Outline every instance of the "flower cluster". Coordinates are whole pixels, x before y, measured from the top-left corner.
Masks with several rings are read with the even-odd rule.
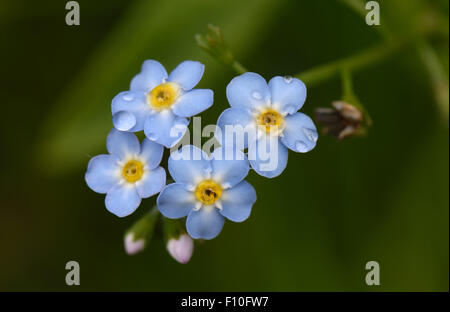
[[[270,178],[276,177],[287,167],[288,149],[302,153],[307,152],[314,148],[318,137],[316,127],[309,117],[297,111],[304,105],[306,97],[306,87],[300,80],[289,77],[273,77],[268,83],[258,74],[249,72],[234,78],[227,86],[226,93],[230,106],[219,117],[215,136],[222,145],[209,155],[196,146],[187,145],[173,151],[168,158],[168,170],[174,183],[166,185],[166,170],[160,165],[165,148],[174,147],[185,134],[191,117],[209,108],[213,103],[213,91],[208,89],[193,89],[201,79],[205,65],[192,61],[181,62],[169,75],[159,62],[149,59],[143,63],[141,71],[131,80],[130,89],[114,97],[111,104],[113,128],[106,139],[107,154],[95,156],[89,162],[85,178],[87,185],[96,192],[106,194],[105,203],[107,210],[119,217],[130,215],[139,207],[141,200],[157,194],[157,208],[162,215],[170,219],[186,218],[186,231],[193,239],[212,239],[220,233],[226,219],[236,222],[241,222],[247,219],[256,200],[256,191],[245,179],[251,167],[260,175]],[[176,235],[170,236],[168,250],[178,261],[184,263],[189,260],[193,247],[184,231],[178,231]],[[143,235],[154,228],[154,214],[149,214],[146,221],[139,224],[139,233],[128,232],[125,241],[127,252],[134,253],[144,247]],[[241,127],[242,131],[237,131],[238,140],[227,140],[227,127]],[[134,132],[145,132],[145,139],[140,143]],[[266,162],[275,164],[272,166],[264,166]],[[243,143],[237,144],[240,139]]]

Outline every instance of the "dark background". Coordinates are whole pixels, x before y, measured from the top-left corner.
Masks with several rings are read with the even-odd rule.
[[[162,239],[158,236],[144,252],[132,257],[124,254],[123,232],[152,206],[154,199],[145,200],[135,214],[121,220],[105,210],[103,196],[92,192],[84,183],[84,173],[90,157],[105,152],[105,138],[111,127],[110,101],[117,92],[125,90],[145,59],[158,59],[169,71],[185,59],[199,60],[207,66],[199,87],[214,89],[215,105],[201,115],[203,125],[215,123],[221,111],[228,107],[224,87],[236,75],[195,45],[194,34],[205,32],[208,22],[222,27],[225,38],[243,64],[268,79],[276,75],[292,75],[384,42],[379,32],[342,1],[236,0],[80,1],[81,26],[65,25],[65,1],[6,1],[0,2],[1,66],[1,124],[0,237],[1,241],[0,290],[50,291],[54,290],[253,291],[449,291],[449,160],[448,102],[437,106],[433,91],[433,81],[414,44],[415,32],[428,22],[443,20],[446,27],[426,39],[439,57],[448,81],[448,1],[393,0],[380,2],[382,26],[389,25],[396,35],[394,41],[412,37],[413,41],[386,59],[354,74],[354,90],[375,121],[367,137],[338,141],[322,134],[315,149],[307,154],[290,153],[288,167],[280,177],[270,180],[251,173],[248,178],[257,191],[258,198],[250,218],[242,224],[227,222],[217,239],[197,244],[191,261],[185,265],[178,264],[166,252]],[[314,108],[327,106],[341,97],[341,83],[337,77],[308,89],[308,99],[302,111],[312,116]],[[365,263],[371,260],[379,261],[381,270],[381,286],[365,286]],[[81,286],[65,286],[65,262],[77,260],[81,267]]]

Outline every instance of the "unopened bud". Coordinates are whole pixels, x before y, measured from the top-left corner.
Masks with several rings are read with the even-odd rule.
[[[221,30],[219,27],[209,24],[206,35],[198,34],[195,37],[198,45],[213,56],[218,58],[221,61],[225,63],[231,63],[233,60],[233,56],[230,50],[225,43]]]
[[[187,235],[183,225],[179,220],[173,219],[164,218],[163,221],[164,239],[165,237],[166,247],[169,253],[174,259],[180,263],[184,264],[188,262],[192,256],[194,247],[194,243],[191,237]]]
[[[324,126],[323,131],[324,133],[332,135],[339,139],[343,139],[350,136],[354,135],[360,131],[364,118],[363,112],[355,106],[343,101],[334,101],[332,104],[333,108],[320,108],[316,109],[315,114],[316,121]]]
[[[235,70],[236,72],[241,74],[247,71],[240,63],[236,61],[233,53],[226,43],[223,37],[221,29],[222,28],[209,24],[206,34],[197,34],[195,37],[198,46],[203,49],[208,53],[219,61]]]
[[[158,218],[158,211],[155,206],[145,215],[133,224],[129,230],[125,234],[124,241],[124,245],[126,253],[130,255],[133,255],[143,250],[151,239],[152,238],[156,222]]]
[[[129,255],[133,255],[143,250],[145,246],[145,241],[143,238],[136,240],[135,241],[134,234],[132,233],[128,233],[125,237],[124,241],[125,249],[126,253]]]
[[[174,238],[169,239],[167,243],[167,249],[169,253],[174,259],[180,263],[184,264],[188,262],[192,256],[194,247],[194,243],[191,237],[190,238],[187,234],[183,234],[178,237],[178,239]]]

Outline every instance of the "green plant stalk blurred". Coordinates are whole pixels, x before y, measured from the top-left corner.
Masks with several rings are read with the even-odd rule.
[[[448,36],[448,21],[439,15],[434,17],[439,21],[431,24],[426,20],[426,13],[422,17],[422,24],[417,27],[418,33],[411,34],[406,38],[399,37],[392,33],[386,25],[377,26],[375,27],[380,33],[384,39],[383,43],[376,46],[332,62],[315,67],[295,75],[295,77],[301,80],[311,87],[321,83],[343,72],[349,75],[351,72],[363,69],[389,57],[393,54],[411,43],[415,43],[418,51],[426,70],[432,81],[432,86],[438,107],[444,117],[448,122],[449,110],[449,78],[432,46],[427,43],[426,36],[435,34]],[[245,67],[235,59],[234,55],[231,50],[226,44],[223,38],[220,28],[216,26],[208,25],[208,33],[204,36],[197,34],[196,39],[198,45],[222,63],[231,67],[237,74],[241,74],[247,71]],[[339,1],[357,13],[364,18],[366,14],[365,3],[360,0],[341,0]],[[366,108],[354,97],[355,101],[362,110],[366,118],[366,122],[370,125],[372,121]],[[436,14],[436,12],[427,12]],[[345,74],[342,78],[345,80]]]
[[[449,79],[448,75],[445,71],[435,51],[429,43],[425,39],[417,40],[416,46],[417,50],[422,61],[424,65],[426,71],[430,78],[436,102],[438,104],[438,108],[441,112],[447,122],[449,117]]]
[[[364,122],[365,126],[371,126],[373,122],[366,108],[361,103],[359,99],[356,95],[353,88],[353,84],[352,80],[351,71],[345,68],[341,71],[342,87],[342,101],[349,103],[354,106],[361,111],[364,117]],[[362,134],[364,134],[366,129],[363,126],[362,130]]]
[[[145,242],[145,246],[149,243],[153,235],[154,229],[159,216],[159,211],[156,206],[153,206],[144,216],[139,219],[125,232],[125,236],[129,234],[133,234],[133,241],[136,241],[142,238]]]
[[[404,44],[397,42],[399,43],[383,44],[346,57],[305,71],[295,75],[295,77],[305,82],[309,86],[314,86],[335,76],[344,70],[350,71],[354,71],[362,69],[384,59],[397,51]]]

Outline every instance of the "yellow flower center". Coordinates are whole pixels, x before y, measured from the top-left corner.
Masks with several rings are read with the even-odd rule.
[[[122,173],[123,178],[128,182],[131,183],[135,182],[141,179],[144,171],[143,168],[144,168],[143,164],[139,161],[135,160],[130,160],[123,166]]]
[[[198,184],[194,192],[195,196],[198,200],[204,204],[209,205],[210,205],[217,201],[220,197],[222,193],[222,187],[215,182],[211,180],[204,180]]]
[[[147,94],[147,98],[150,105],[153,109],[157,110],[161,110],[170,107],[174,103],[177,98],[179,94],[179,86],[174,83],[162,83],[154,88]]]
[[[284,122],[283,116],[276,111],[272,109],[268,109],[260,114],[256,119],[257,120],[257,124],[261,126],[265,126],[265,128],[266,132],[270,133],[270,132],[277,127],[274,126],[277,126],[278,131],[282,130],[282,129]]]

